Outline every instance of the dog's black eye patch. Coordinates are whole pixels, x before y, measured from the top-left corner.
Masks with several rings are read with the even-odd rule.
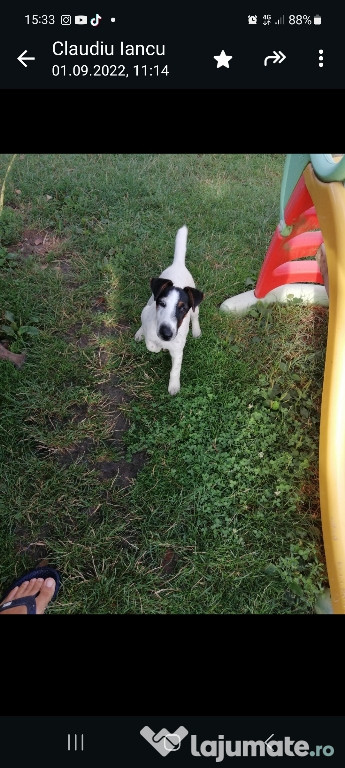
[[[188,312],[190,308],[188,304],[188,296],[183,290],[179,289],[180,298],[177,303],[175,312],[177,320],[177,324],[178,328],[179,328]]]
[[[179,292],[179,297],[176,308],[177,312],[184,313],[188,312],[190,308],[189,296],[188,295],[183,289],[177,289]]]

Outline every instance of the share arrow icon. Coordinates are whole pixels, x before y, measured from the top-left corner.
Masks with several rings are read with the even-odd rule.
[[[266,67],[269,59],[273,59],[274,64],[278,62],[281,63],[286,59],[286,57],[280,50],[279,52],[273,51],[273,55],[265,57],[264,64]]]
[[[35,60],[35,57],[33,57],[25,56],[25,55],[27,52],[27,50],[26,50],[20,54],[17,58],[23,66],[27,67],[26,61],[29,60]]]

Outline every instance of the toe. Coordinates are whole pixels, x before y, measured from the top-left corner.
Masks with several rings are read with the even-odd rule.
[[[43,583],[43,578],[32,578],[27,584],[25,591],[25,596],[29,596],[36,595],[39,591]]]
[[[56,583],[52,577],[45,579],[40,588],[39,594],[36,598],[36,608],[37,614],[43,614],[48,604],[51,600],[54,594]]]

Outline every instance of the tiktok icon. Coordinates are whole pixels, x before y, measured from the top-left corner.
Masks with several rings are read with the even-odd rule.
[[[96,15],[96,16],[90,20],[91,25],[94,26],[98,26],[99,23],[102,18],[97,12]]]

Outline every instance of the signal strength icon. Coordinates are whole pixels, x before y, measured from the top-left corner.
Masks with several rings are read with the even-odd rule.
[[[275,23],[276,25],[280,25],[284,24],[284,15],[278,19]]]

